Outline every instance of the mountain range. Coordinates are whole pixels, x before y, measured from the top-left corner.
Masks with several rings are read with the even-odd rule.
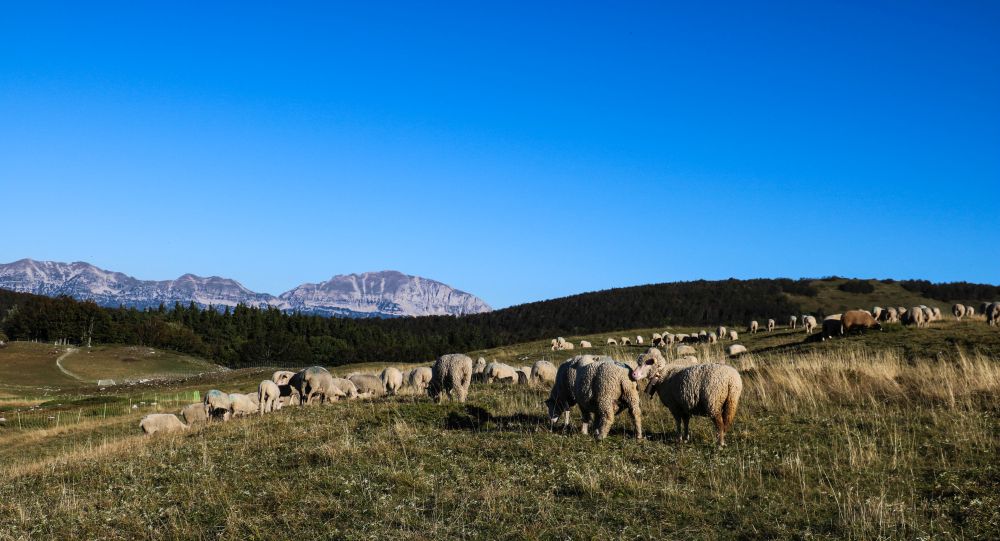
[[[0,264],[0,288],[16,291],[51,296],[65,295],[80,300],[92,300],[102,306],[117,307],[121,305],[141,309],[158,307],[161,303],[170,308],[177,302],[187,305],[192,302],[201,307],[233,307],[239,304],[257,307],[273,306],[284,311],[343,317],[391,317],[437,315],[462,315],[492,311],[490,306],[477,297],[436,281],[395,271],[368,272],[359,274],[338,275],[319,283],[305,283],[277,296],[251,291],[235,280],[215,276],[207,277],[185,274],[174,280],[155,281],[138,279],[119,272],[104,270],[85,262],[67,263],[22,259],[12,263]]]

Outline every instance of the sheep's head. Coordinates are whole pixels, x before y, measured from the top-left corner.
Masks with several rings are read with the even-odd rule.
[[[637,366],[630,371],[630,379],[637,382],[647,378],[650,380],[647,389],[650,393],[662,379],[661,370],[666,363],[662,354],[656,348],[650,348],[646,353],[639,355],[636,362]]]
[[[545,400],[551,424],[558,422],[559,417],[565,412],[567,408],[563,408],[559,407],[558,401],[551,396]]]

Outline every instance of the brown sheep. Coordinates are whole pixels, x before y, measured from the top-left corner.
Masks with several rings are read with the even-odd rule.
[[[870,312],[863,310],[851,310],[844,313],[841,317],[841,321],[844,335],[855,329],[873,329],[882,330],[881,324],[874,318]]]

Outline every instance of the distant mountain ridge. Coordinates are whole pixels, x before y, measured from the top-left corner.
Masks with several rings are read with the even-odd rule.
[[[0,265],[0,288],[21,292],[52,296],[66,295],[79,300],[91,299],[101,306],[116,307],[120,305],[142,309],[158,307],[161,303],[169,307],[178,302],[186,305],[192,302],[201,307],[234,307],[239,304],[256,307],[272,306],[287,312],[296,311],[311,314],[344,317],[389,317],[439,315],[463,315],[492,311],[488,304],[473,295],[450,287],[440,282],[395,271],[370,272],[359,274],[338,275],[324,282],[303,284],[278,296],[251,291],[235,280],[215,276],[207,277],[185,274],[174,280],[155,281],[138,279],[119,272],[104,270],[85,262],[66,263],[24,259]]]

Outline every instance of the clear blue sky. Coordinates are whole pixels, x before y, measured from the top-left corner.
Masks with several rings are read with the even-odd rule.
[[[275,293],[342,273],[392,269],[433,278],[478,295],[497,307],[603,288],[673,280],[836,275],[1000,282],[1000,2],[889,2],[667,3],[502,2],[490,7],[457,3],[275,3],[280,6],[207,3],[5,3],[0,10],[0,213],[0,263],[20,259],[81,260],[146,279],[173,278],[185,272],[233,277],[253,290]]]

